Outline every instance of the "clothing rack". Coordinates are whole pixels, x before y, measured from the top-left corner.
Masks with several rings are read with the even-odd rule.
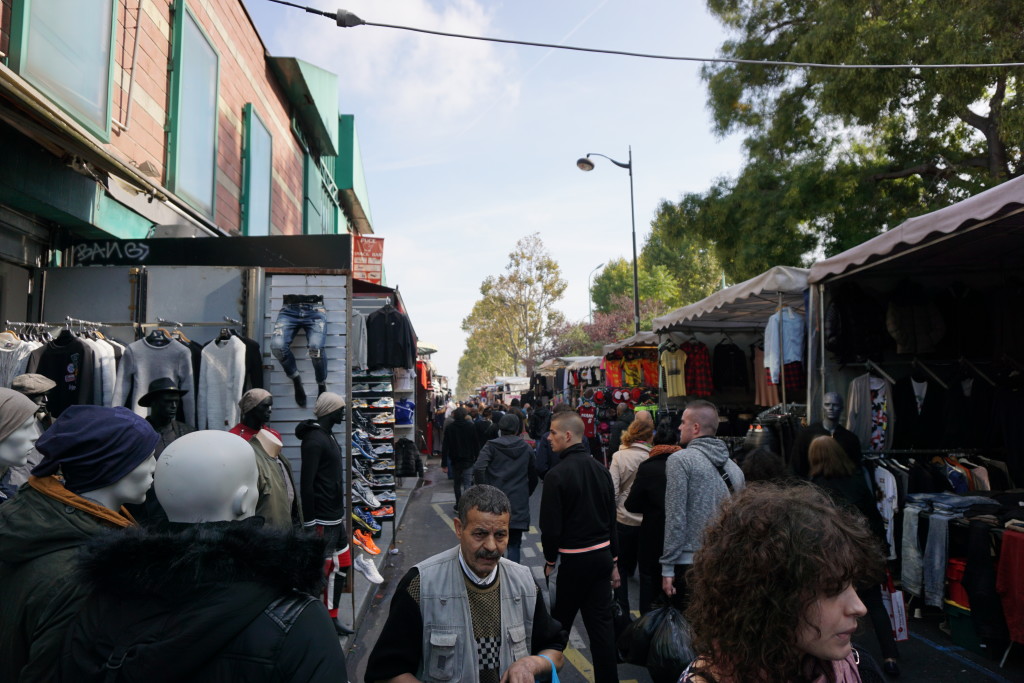
[[[863,457],[870,459],[874,456],[887,456],[891,455],[898,456],[927,455],[983,455],[986,453],[992,453],[994,449],[960,448],[932,448],[930,449],[892,449],[876,451],[866,450],[861,451]]]
[[[109,323],[96,322],[74,318],[70,316],[66,316],[66,324],[70,326],[71,325],[85,326],[94,327],[109,326]]]

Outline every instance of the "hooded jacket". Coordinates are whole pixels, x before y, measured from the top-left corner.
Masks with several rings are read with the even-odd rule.
[[[60,659],[58,681],[89,683],[93,681],[163,683],[298,681],[316,683],[348,680],[344,657],[325,607],[309,594],[318,590],[322,582],[322,539],[263,527],[261,519],[191,525],[172,524],[165,530],[142,529],[89,543],[80,558],[78,570],[90,594],[68,636]],[[108,662],[120,666],[110,672]]]
[[[72,578],[73,558],[80,547],[93,538],[133,524],[129,518],[84,499],[68,490],[54,477],[32,477],[14,499],[0,507],[0,585],[3,597],[0,601],[0,680],[11,683],[51,680],[67,627],[78,611],[84,592],[80,583]]]
[[[664,544],[665,519],[666,467],[667,461],[671,454],[680,450],[679,445],[656,445],[650,451],[649,458],[640,464],[637,470],[635,479],[624,504],[625,510],[642,515],[642,521],[640,526],[638,559],[640,573],[654,578],[660,574],[660,560]]]
[[[529,499],[538,484],[538,477],[533,449],[521,438],[515,435],[506,435],[486,442],[482,449],[474,467],[474,484],[490,484],[503,491],[509,499],[511,508],[510,528],[525,531],[529,529],[530,523]]]
[[[449,426],[445,428],[442,449],[442,466],[450,467],[457,471],[461,471],[472,466],[480,452],[480,443],[473,423],[467,419],[453,421]]]
[[[334,526],[345,522],[345,493],[342,485],[343,471],[343,456],[341,448],[333,434],[316,420],[310,419],[297,424],[295,433],[301,444],[300,494],[304,523],[307,527],[315,525]]]
[[[730,458],[727,446],[720,439],[705,436],[693,439],[684,449],[671,455],[666,462],[665,525],[664,546],[662,558],[662,576],[674,577],[675,565],[692,565],[694,552],[700,548],[704,529],[717,513],[721,502],[731,494],[719,468],[728,474],[735,492],[744,488],[745,479],[741,470]]]

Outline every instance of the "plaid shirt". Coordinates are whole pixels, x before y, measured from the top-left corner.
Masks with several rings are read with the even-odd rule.
[[[688,355],[684,370],[687,395],[702,397],[709,397],[713,392],[713,384],[710,354],[706,345],[700,342],[688,341],[678,347]]]

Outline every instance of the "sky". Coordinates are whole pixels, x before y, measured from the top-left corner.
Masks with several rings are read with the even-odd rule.
[[[387,284],[399,287],[420,341],[439,349],[432,359],[454,387],[466,336],[459,326],[478,298],[481,281],[503,271],[517,240],[537,231],[569,284],[557,307],[572,321],[588,317],[588,278],[596,266],[618,257],[632,258],[629,173],[598,157],[595,170],[584,174],[575,165],[576,158],[598,152],[625,163],[632,145],[638,252],[660,202],[707,189],[717,177],[736,175],[742,164],[740,138],[714,136],[699,64],[650,60],[479,42],[376,27],[339,28],[329,19],[263,0],[243,0],[271,54],[301,58],[339,75],[339,112],[355,116],[375,234],[383,237]],[[670,55],[714,57],[727,35],[699,0],[525,0],[480,2],[476,0],[304,0],[298,3],[333,11],[341,7],[368,21],[482,36]]]

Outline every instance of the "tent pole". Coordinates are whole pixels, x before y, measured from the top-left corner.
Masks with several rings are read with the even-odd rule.
[[[778,320],[779,342],[780,347],[779,352],[780,374],[780,379],[782,387],[782,397],[783,411],[787,410],[787,400],[785,374],[785,361],[784,352],[785,346],[783,318],[783,296],[781,290],[778,294]]]

